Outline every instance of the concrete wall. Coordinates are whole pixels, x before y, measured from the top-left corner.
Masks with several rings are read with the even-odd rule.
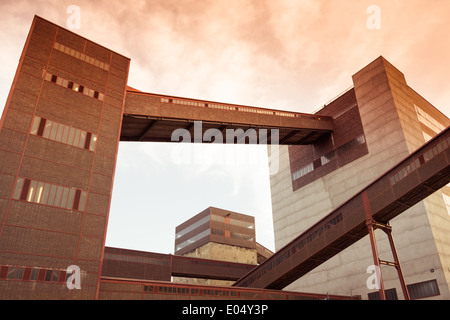
[[[290,172],[288,147],[280,147],[280,169],[278,174],[271,177],[272,199],[276,249],[280,248],[353,195],[405,157],[424,142],[420,124],[415,114],[414,103],[425,103],[407,85],[403,74],[381,57],[353,76],[354,87],[368,148],[369,154],[293,192]],[[441,293],[439,299],[450,298],[448,287],[448,251],[449,217],[444,210],[445,204],[441,195],[435,194],[391,221],[394,238],[405,276],[407,284],[437,279]],[[366,273],[367,267],[373,264],[369,238],[366,237],[286,288],[288,290],[352,295],[361,294],[363,299],[367,299],[367,293],[377,291],[367,289],[366,281],[370,274]],[[383,267],[382,271],[386,290],[396,287],[399,299],[403,298],[396,270],[391,267]],[[377,230],[376,235],[380,258],[384,260],[393,260],[385,233]]]

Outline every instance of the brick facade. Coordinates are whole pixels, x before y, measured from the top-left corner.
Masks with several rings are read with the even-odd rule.
[[[0,298],[77,298],[95,299],[98,289],[107,222],[123,109],[129,61],[124,57],[42,19],[35,16],[1,121],[0,144],[0,262],[6,273],[5,277],[0,279]],[[82,290],[68,290],[65,283],[51,281],[51,276],[34,281],[24,278],[11,279],[15,266],[21,270],[54,270],[60,274],[70,265],[78,265],[82,271]],[[58,124],[49,135],[35,134],[30,133],[36,116]],[[86,149],[81,141],[76,148],[69,140],[86,139],[85,131],[95,135],[95,148]],[[81,191],[78,192],[77,205],[73,207],[69,202],[74,200],[75,190],[87,191],[82,207],[78,208]],[[17,183],[22,180],[30,181],[26,189]],[[21,198],[14,199],[14,192],[24,194]]]

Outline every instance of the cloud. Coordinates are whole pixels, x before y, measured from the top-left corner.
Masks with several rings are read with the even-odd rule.
[[[76,4],[81,8],[81,29],[74,32],[131,58],[129,84],[143,91],[232,103],[308,112],[312,112],[347,88],[352,85],[351,76],[380,55],[384,56],[404,73],[409,84],[446,114],[450,116],[449,72],[450,43],[447,39],[450,26],[448,15],[450,4],[447,0],[411,0],[407,1],[369,0],[330,1],[326,0],[176,0],[98,1],[44,0],[2,0],[0,4],[2,15],[0,36],[3,46],[0,56],[4,69],[0,77],[0,100],[6,102],[16,68],[33,16],[37,14],[64,27],[68,17],[66,10],[69,5]],[[221,155],[218,150],[201,151],[201,146],[196,152],[203,163],[180,164],[173,160],[174,145],[154,144],[120,144],[117,177],[126,181],[128,177],[150,181],[154,192],[176,189],[176,196],[184,200],[183,217],[195,214],[208,201],[232,207],[237,211],[256,210],[255,214],[263,213],[271,225],[269,197],[263,164],[253,165],[220,163]],[[381,30],[370,30],[366,27],[367,7],[374,4],[381,8]],[[152,196],[152,209],[167,214],[176,204],[170,197]],[[239,151],[227,151],[226,155],[244,155]],[[158,200],[166,200],[159,206]],[[191,197],[184,194],[192,191]]]

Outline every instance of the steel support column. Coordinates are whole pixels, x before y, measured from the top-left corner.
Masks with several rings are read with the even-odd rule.
[[[401,285],[405,300],[410,300],[410,298],[408,290],[406,285],[399,258],[398,257],[394,241],[392,234],[392,228],[391,228],[388,223],[389,228],[387,229],[383,229],[383,231],[387,234],[389,241],[392,253],[394,260],[394,267],[396,268]]]
[[[369,233],[373,257],[375,266],[377,266],[377,278],[379,286],[380,298],[382,300],[386,300],[386,298],[384,286],[381,269],[381,265],[392,266],[396,268],[405,300],[410,300],[409,292],[408,292],[404,277],[398,256],[392,234],[392,228],[389,223],[385,224],[373,220],[367,193],[365,190],[362,194],[363,203],[366,216],[366,223]],[[384,231],[388,237],[389,242],[391,250],[394,260],[394,262],[386,261],[379,258],[378,250],[377,249],[376,240],[374,232],[376,228],[380,229]]]
[[[374,230],[375,230],[373,226],[372,219],[368,219],[366,222],[367,227],[369,232],[369,237],[371,244],[372,252],[373,256],[374,264],[377,268],[376,267],[376,272],[377,280],[379,288],[380,300],[386,300],[385,290],[384,288],[384,284],[381,271],[381,260],[379,259]]]

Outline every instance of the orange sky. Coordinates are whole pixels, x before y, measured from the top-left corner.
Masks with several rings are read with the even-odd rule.
[[[2,71],[0,75],[0,112],[3,109],[34,14],[66,27],[69,15],[66,11],[69,5],[76,4],[80,9],[80,29],[73,31],[131,58],[129,85],[144,91],[233,103],[303,112],[313,112],[352,85],[351,76],[381,55],[403,72],[409,85],[444,113],[450,117],[450,65],[448,61],[450,54],[450,0],[440,0],[209,0],[91,1],[55,0],[51,1],[1,0],[0,5],[1,14],[0,31]],[[226,185],[231,191],[228,199],[229,209],[246,213],[263,212],[267,229],[257,226],[257,231],[269,240],[263,244],[272,249],[270,194],[267,190],[268,180],[259,174],[248,173],[248,168],[230,171],[210,167],[183,171],[185,186],[173,176],[173,181],[182,188],[178,191],[167,188],[167,192],[181,193],[192,188],[193,178],[202,176],[207,186],[209,179]],[[168,155],[170,151],[139,146],[132,155],[123,153],[118,159],[123,159],[118,166],[117,179],[128,179],[121,172],[129,173],[137,156],[142,166],[158,168],[149,175],[161,185],[155,171],[166,173],[165,180],[174,169],[167,167],[161,153]],[[372,16],[366,11],[372,4],[380,7],[381,29],[368,29],[367,20]],[[200,196],[196,204],[183,217],[187,218],[215,203],[202,202]],[[249,191],[236,201],[245,205],[230,204],[236,195]],[[183,220],[176,218],[166,228],[173,228]],[[139,249],[167,252],[172,249],[154,249],[134,246]],[[264,191],[251,189],[249,185],[264,185]],[[161,224],[169,219],[160,218],[152,221]],[[121,146],[121,150],[130,150],[132,146]],[[218,189],[218,193],[227,196],[223,190]],[[247,209],[250,202],[255,204],[251,209]]]
[[[443,112],[450,115],[449,65],[448,60],[450,54],[449,21],[450,4],[448,0],[403,0],[389,1],[367,0],[220,0],[84,1],[17,1],[1,0],[0,5],[2,12],[0,38],[7,48],[0,53],[7,68],[1,75],[0,101],[5,101],[23,44],[34,13],[65,27],[69,15],[65,11],[70,4],[79,5],[81,12],[81,28],[77,33],[126,55],[132,59],[129,84],[146,91],[283,109],[311,112],[352,85],[351,76],[381,54],[405,74],[409,84]],[[367,19],[371,16],[366,11],[370,5],[378,5],[381,11],[381,30],[367,29]]]

